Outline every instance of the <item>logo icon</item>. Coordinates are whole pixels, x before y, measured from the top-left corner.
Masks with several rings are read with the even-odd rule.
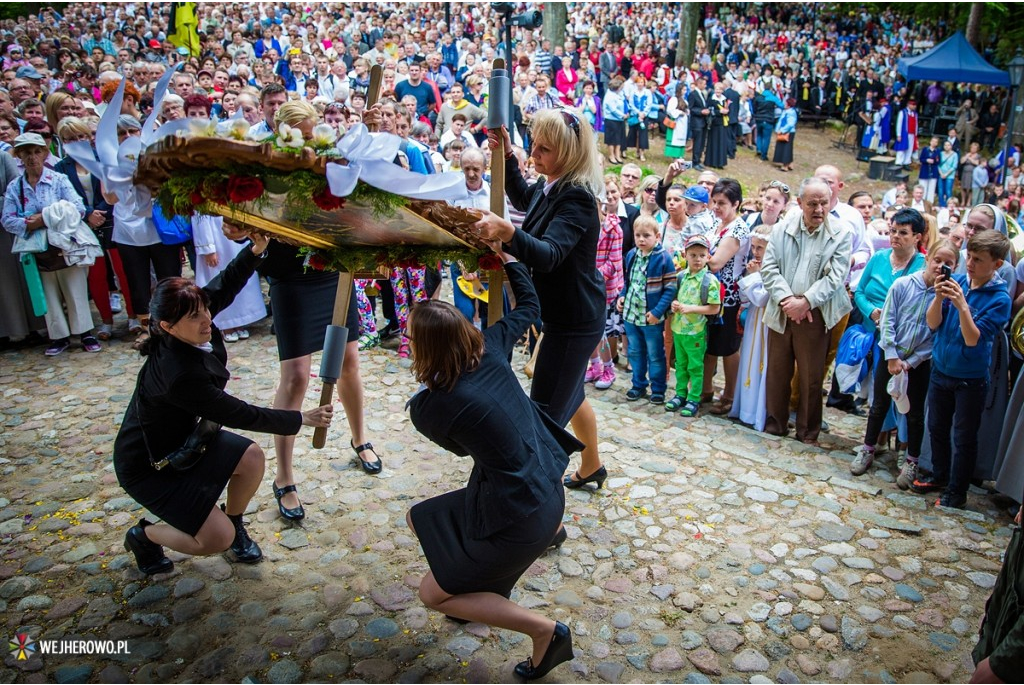
[[[22,661],[30,659],[36,650],[36,645],[34,640],[27,634],[16,634],[14,639],[9,641],[11,653],[16,656],[16,660]]]

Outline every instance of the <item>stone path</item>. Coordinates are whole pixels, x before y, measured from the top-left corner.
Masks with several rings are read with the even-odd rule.
[[[1009,503],[971,494],[971,512],[939,511],[927,500],[895,489],[891,457],[882,457],[867,476],[854,480],[848,471],[849,452],[864,420],[828,412],[833,428],[820,449],[770,438],[716,417],[681,419],[650,405],[625,403],[622,372],[614,389],[603,393],[589,389],[600,419],[603,456],[611,474],[603,491],[567,493],[567,543],[539,559],[517,587],[516,599],[572,626],[577,658],[545,679],[551,682],[959,682],[968,679],[975,633],[1009,535]],[[254,567],[172,554],[174,573],[145,579],[121,546],[125,529],[144,513],[119,489],[109,460],[112,444],[141,362],[120,340],[95,356],[76,351],[48,360],[39,349],[0,355],[0,606],[8,639],[20,631],[45,640],[62,636],[129,641],[130,654],[113,657],[49,656],[18,663],[7,653],[0,679],[5,682],[309,681],[422,682],[512,682],[512,668],[529,650],[519,635],[478,625],[459,626],[421,607],[414,590],[427,565],[403,518],[411,503],[465,484],[471,465],[422,440],[412,429],[402,407],[416,385],[392,352],[378,349],[362,355],[370,435],[386,461],[382,477],[365,476],[350,459],[346,423],[338,417],[327,449],[313,451],[306,431],[297,448],[298,485],[309,514],[302,528],[279,521],[269,487],[273,461],[247,516],[267,559]],[[232,394],[269,405],[277,376],[276,347],[265,323],[253,327],[253,339],[229,346]],[[314,380],[305,406],[313,406],[320,391]],[[270,436],[256,437],[270,455]]]

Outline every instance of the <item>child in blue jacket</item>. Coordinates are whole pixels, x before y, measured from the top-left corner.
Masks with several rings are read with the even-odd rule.
[[[624,286],[616,306],[622,314],[624,328],[628,341],[628,355],[632,370],[632,386],[626,395],[627,400],[635,401],[647,396],[649,371],[652,404],[663,404],[667,383],[667,368],[663,338],[665,317],[676,294],[676,269],[671,255],[660,245],[657,221],[653,217],[640,215],[636,219],[634,225],[635,247],[627,254],[624,266]]]
[[[1008,237],[994,230],[983,230],[970,237],[967,248],[967,273],[944,277],[936,283],[935,294],[926,313],[928,326],[934,331],[931,376],[928,397],[928,426],[931,440],[933,471],[930,478],[919,476],[910,488],[919,493],[943,490],[936,506],[963,508],[978,454],[978,436],[989,380],[989,369],[994,338],[1007,325],[1012,305],[1005,284],[997,272],[1011,246]],[[950,427],[953,432],[953,451],[950,445]]]

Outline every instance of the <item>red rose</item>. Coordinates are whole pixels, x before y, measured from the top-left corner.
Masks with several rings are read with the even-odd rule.
[[[317,271],[324,271],[328,264],[326,259],[318,253],[311,253],[306,261],[306,265],[310,268]]]
[[[192,205],[197,206],[201,204],[205,201],[203,195],[197,190],[190,193],[190,201]]]
[[[317,207],[324,211],[331,211],[345,207],[345,199],[335,196],[330,192],[329,187],[325,187],[324,189],[312,195],[312,200]]]
[[[264,183],[259,179],[254,177],[236,176],[230,176],[227,182],[227,197],[230,202],[237,204],[251,201],[260,197],[264,192]]]
[[[489,253],[480,257],[478,261],[478,270],[490,271],[499,270],[502,268],[502,263],[500,257],[493,253]]]

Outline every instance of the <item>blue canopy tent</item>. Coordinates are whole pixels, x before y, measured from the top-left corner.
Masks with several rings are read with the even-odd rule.
[[[898,61],[897,70],[909,81],[932,81],[992,85],[1010,87],[1010,77],[1008,73],[993,66],[984,60],[967,41],[963,33],[958,31],[941,43],[930,50],[917,56],[902,58]]]

